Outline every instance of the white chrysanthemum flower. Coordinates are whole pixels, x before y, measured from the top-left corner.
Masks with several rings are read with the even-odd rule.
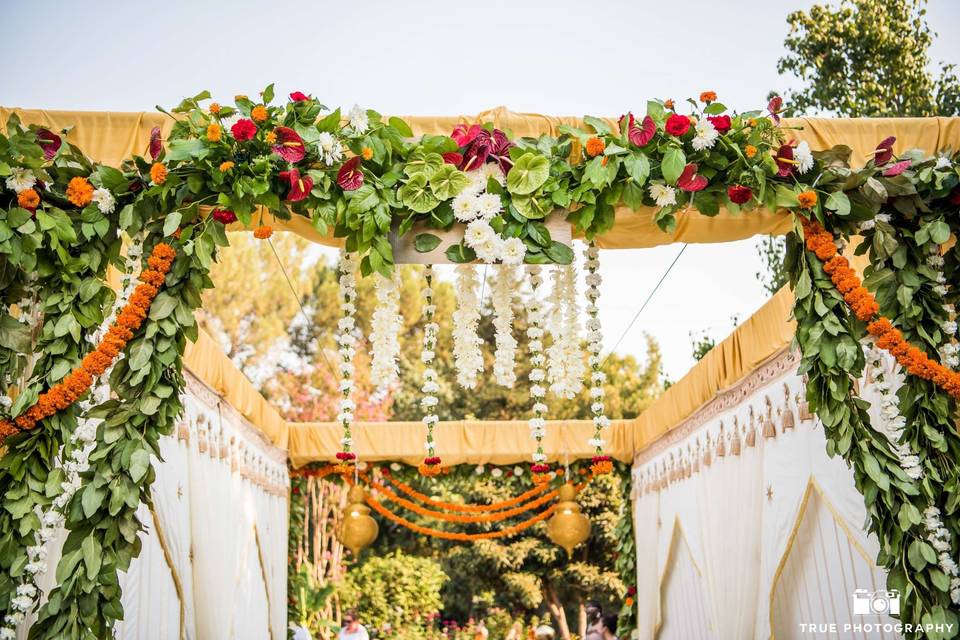
[[[477,476],[478,474],[478,476],[483,474],[485,469],[483,465],[478,465],[475,469],[474,471]]]
[[[19,193],[24,190],[31,188],[36,184],[36,178],[32,170],[22,167],[13,167],[10,174],[6,179],[5,183],[7,188]]]
[[[715,127],[706,117],[697,122],[695,126],[695,136],[691,142],[694,150],[700,151],[713,147],[719,134]]]
[[[508,238],[503,243],[501,255],[501,259],[504,264],[511,265],[518,265],[522,264],[525,258],[526,246],[520,238]]]
[[[657,206],[664,207],[676,204],[676,190],[671,186],[659,183],[652,183],[648,190],[650,195],[655,201]]]
[[[355,104],[348,113],[348,117],[349,123],[356,134],[363,134],[369,129],[369,118],[366,110]]]
[[[503,240],[493,232],[492,235],[484,242],[477,246],[473,247],[477,253],[477,257],[482,261],[487,262],[495,262],[501,258],[503,246]]]
[[[491,471],[491,475],[492,477],[499,478],[503,475],[503,471],[498,467],[494,467]]]
[[[318,135],[317,142],[320,157],[326,165],[332,165],[341,160],[343,153],[343,147],[340,141],[333,135],[329,132],[322,132]]]
[[[937,169],[943,169],[948,168],[952,165],[950,158],[944,155],[939,155],[936,160],[934,168]]]
[[[805,141],[801,141],[794,150],[794,159],[797,164],[797,171],[801,174],[808,172],[814,165],[814,159],[809,144]]]
[[[484,189],[489,178],[493,178],[496,182],[502,186],[506,186],[506,177],[500,166],[496,163],[486,163],[477,170],[484,176]]]
[[[491,219],[502,211],[502,202],[499,195],[491,193],[483,193],[478,195],[475,199],[478,211],[480,216],[485,219]]]
[[[102,187],[95,190],[92,195],[92,201],[96,203],[101,213],[108,214],[113,212],[116,204],[116,200],[112,193],[107,189]]]
[[[451,206],[455,217],[458,221],[465,222],[469,222],[475,219],[480,214],[479,201],[476,193],[468,190],[464,190],[452,199]]]
[[[524,472],[524,471],[523,467],[519,466],[514,466],[513,471],[514,475],[518,476],[522,476]]]
[[[489,241],[495,234],[494,230],[486,220],[475,220],[468,225],[465,231],[464,240],[467,246],[476,249]]]

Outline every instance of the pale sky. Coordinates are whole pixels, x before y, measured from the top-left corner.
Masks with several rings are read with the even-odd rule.
[[[355,103],[389,114],[472,114],[501,104],[514,111],[564,115],[616,116],[628,110],[642,112],[647,98],[687,98],[711,88],[728,107],[744,110],[762,107],[768,90],[790,88],[791,82],[775,74],[790,11],[811,6],[811,1],[773,2],[766,0],[655,2],[648,0],[429,2],[424,0],[325,2],[245,0],[211,3],[186,0],[107,2],[0,1],[5,28],[0,50],[6,72],[0,91],[0,106],[31,108],[151,112],[157,104],[169,107],[205,88],[224,103],[237,94],[253,94],[275,81],[279,97],[297,89],[317,96],[325,105],[349,107]],[[752,240],[737,243],[690,246],[617,351],[644,356],[646,330],[661,342],[667,375],[677,381],[693,363],[688,332],[709,328],[717,338],[729,333],[731,314],[746,318],[764,303],[766,297],[753,274],[761,267]],[[601,309],[608,348],[612,347],[681,245],[653,249],[603,252]],[[954,0],[930,0],[927,19],[939,36],[932,50],[932,59],[960,62],[960,4]]]

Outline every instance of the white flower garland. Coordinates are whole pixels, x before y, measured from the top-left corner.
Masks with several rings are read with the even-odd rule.
[[[960,368],[960,346],[955,339],[960,338],[955,306],[951,304],[944,304],[942,308],[948,318],[940,326],[945,335],[945,340],[939,351],[943,365],[952,369]],[[945,262],[939,251],[939,247],[934,245],[930,250],[931,251],[926,260],[927,265],[936,271],[936,284],[933,292],[942,297],[948,294],[946,278],[942,270]]]
[[[906,422],[899,409],[899,400],[894,389],[895,383],[901,383],[904,377],[900,365],[893,361],[894,372],[888,374],[883,367],[888,360],[884,351],[876,347],[873,339],[868,339],[864,345],[867,363],[873,374],[873,386],[879,396],[880,422],[874,427],[886,437],[904,472],[913,480],[918,481],[922,479],[924,474],[919,457],[913,453],[908,444],[901,442]],[[929,505],[924,512],[924,525],[927,532],[927,539],[937,554],[939,567],[950,579],[950,595],[953,604],[960,604],[960,568],[950,554],[952,549],[951,533],[944,525],[940,517],[940,510],[934,505]]]
[[[433,291],[432,287],[433,275],[432,265],[427,265],[424,274],[426,287],[420,292],[424,300],[423,307],[423,314],[425,319],[421,360],[425,366],[422,390],[424,395],[421,401],[421,408],[424,413],[422,420],[427,428],[427,435],[425,445],[427,459],[434,459],[436,455],[433,431],[439,420],[436,410],[439,401],[436,395],[440,389],[437,379],[437,373],[432,367],[436,356],[436,348],[439,330],[439,326],[434,320],[436,309],[433,299]]]
[[[483,371],[484,364],[481,349],[481,340],[477,333],[480,317],[479,280],[475,269],[472,265],[461,264],[456,267],[455,289],[457,304],[457,308],[453,315],[453,354],[458,383],[465,388],[471,389],[476,386],[479,374]]]
[[[493,369],[495,379],[498,384],[512,389],[516,381],[516,356],[517,342],[512,333],[514,315],[513,310],[513,296],[517,285],[516,270],[514,266],[506,264],[494,266],[494,277],[491,288],[491,293],[494,316],[493,323],[496,331],[495,338],[496,346]]]
[[[587,349],[590,355],[588,360],[591,370],[591,385],[590,394],[595,432],[589,444],[595,448],[597,456],[602,456],[605,442],[602,438],[602,430],[608,427],[610,422],[605,413],[603,385],[607,377],[600,369],[602,362],[600,355],[603,339],[597,303],[600,296],[600,286],[602,279],[599,273],[599,250],[592,241],[585,251],[585,266],[588,272],[585,278],[588,319],[586,323]]]
[[[65,522],[65,512],[75,494],[82,487],[81,474],[89,470],[89,457],[95,447],[97,428],[102,420],[80,417],[76,428],[70,436],[70,456],[63,462],[64,478],[60,485],[61,492],[46,510],[36,505],[34,511],[42,526],[34,533],[33,543],[26,548],[28,562],[25,566],[23,580],[17,587],[15,597],[10,600],[10,611],[4,618],[0,631],[0,640],[11,640],[16,638],[16,629],[34,605],[40,593],[37,583],[38,577],[48,572],[47,544]],[[105,318],[97,330],[87,337],[88,342],[96,344],[101,341],[115,320],[118,313],[127,303],[136,286],[141,264],[143,235],[137,237],[127,251],[122,287],[109,315]],[[109,378],[113,364],[91,385],[90,396],[79,404],[82,417],[92,408],[109,399]]]
[[[351,426],[354,419],[355,404],[352,398],[354,386],[354,360],[357,344],[355,315],[357,295],[356,286],[357,282],[356,278],[359,262],[357,254],[342,252],[339,266],[339,293],[341,308],[343,315],[338,324],[339,331],[337,337],[341,379],[340,384],[341,397],[337,421],[342,423],[344,434],[341,440],[342,450],[337,456],[341,463],[348,463],[357,457],[350,451],[353,444]]]
[[[399,273],[396,268],[390,278],[375,273],[375,291],[377,303],[371,319],[371,380],[380,394],[385,394],[391,385],[397,382],[399,374],[398,361],[400,354],[399,334],[403,323],[400,313],[400,286]]]
[[[528,422],[532,436],[537,446],[532,458],[534,463],[534,472],[546,463],[547,458],[543,450],[542,441],[546,434],[546,415],[548,408],[544,401],[547,390],[545,386],[546,374],[544,367],[546,359],[543,353],[543,344],[544,330],[542,326],[544,319],[544,304],[538,297],[538,288],[542,285],[541,268],[535,264],[527,267],[532,294],[527,307],[527,318],[528,322],[527,335],[529,339],[528,345],[532,367],[529,376],[533,415]]]
[[[559,397],[571,399],[582,390],[585,369],[580,342],[579,310],[576,301],[575,269],[573,265],[556,265],[552,273],[551,312],[552,320],[550,330],[553,344],[547,349],[548,361],[548,379],[550,383],[550,390]]]

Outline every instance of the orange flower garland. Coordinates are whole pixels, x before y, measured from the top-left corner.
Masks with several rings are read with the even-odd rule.
[[[84,357],[79,366],[38,398],[36,403],[12,421],[0,420],[0,444],[9,436],[21,431],[33,429],[39,422],[69,407],[87,391],[97,377],[103,374],[137,331],[146,317],[151,304],[171,267],[176,254],[173,248],[166,244],[158,243],[147,260],[149,268],[141,273],[140,282],[99,345]]]
[[[935,361],[920,349],[910,344],[899,330],[895,328],[890,320],[882,316],[878,318],[879,306],[875,298],[862,284],[856,273],[849,265],[847,259],[838,254],[833,235],[825,230],[818,222],[801,218],[807,246],[823,263],[823,269],[829,276],[858,319],[868,323],[867,330],[875,339],[878,347],[890,353],[910,374],[932,382],[960,401],[960,374]]]
[[[418,492],[411,487],[390,476],[389,481],[401,492],[419,501],[434,507],[448,511],[471,513],[489,512],[498,511],[518,505],[547,490],[550,486],[546,484],[539,484],[520,495],[505,501],[488,504],[467,505],[438,501]]]

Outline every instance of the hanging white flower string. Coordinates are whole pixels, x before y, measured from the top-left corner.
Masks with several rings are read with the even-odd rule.
[[[496,346],[493,369],[496,382],[504,387],[513,388],[516,381],[516,356],[517,342],[512,333],[514,315],[513,310],[513,295],[517,285],[516,270],[514,266],[506,264],[494,266],[494,278],[491,288],[491,294],[494,317],[493,322],[495,329],[495,342]]]
[[[550,468],[546,462],[547,458],[543,450],[543,440],[546,434],[546,415],[548,408],[544,401],[547,390],[545,386],[546,374],[544,367],[546,359],[543,350],[543,338],[544,304],[538,297],[538,290],[543,281],[540,267],[536,265],[528,266],[528,271],[532,292],[527,309],[528,326],[527,331],[530,359],[532,367],[529,376],[533,415],[528,422],[532,436],[536,443],[531,472],[535,482],[540,483],[547,481]]]
[[[590,396],[594,427],[594,436],[588,443],[595,448],[595,454],[592,459],[592,468],[595,473],[606,473],[612,470],[612,459],[603,453],[605,444],[602,431],[611,424],[605,414],[604,395],[604,383],[607,377],[601,370],[600,352],[602,348],[602,334],[597,303],[600,296],[601,277],[599,273],[599,249],[591,241],[585,252],[587,274],[585,278],[588,316],[586,323],[587,348],[590,355],[588,360],[591,370],[591,383]]]
[[[547,349],[548,361],[548,376],[551,391],[559,397],[569,399],[575,397],[582,389],[585,370],[580,341],[579,310],[576,300],[576,273],[573,265],[556,265],[552,274],[553,288],[551,295],[551,325],[552,345]]]
[[[921,481],[924,475],[920,459],[911,449],[908,443],[902,440],[906,419],[901,415],[895,387],[903,382],[904,377],[901,366],[875,345],[874,339],[867,339],[864,344],[867,365],[871,373],[872,385],[879,397],[879,419],[873,427],[885,436],[906,475],[916,481]],[[950,596],[954,604],[960,604],[960,568],[950,554],[952,549],[952,536],[941,520],[940,511],[934,504],[924,510],[924,525],[927,532],[927,539],[936,552],[938,565],[950,580]],[[886,365],[889,361],[894,371],[888,371]]]
[[[353,362],[356,352],[357,338],[355,334],[356,324],[355,319],[357,294],[356,287],[356,275],[359,262],[356,255],[342,252],[339,266],[339,291],[342,316],[338,323],[339,331],[337,337],[341,377],[340,382],[341,400],[337,420],[343,425],[343,436],[341,440],[341,451],[336,454],[336,458],[344,469],[356,463],[356,454],[351,450],[353,445],[351,426],[354,419],[355,405],[352,395],[354,387],[354,366]]]
[[[425,321],[423,332],[423,348],[421,354],[421,359],[425,367],[423,379],[421,407],[424,414],[422,419],[427,428],[427,434],[425,443],[426,455],[418,470],[425,476],[436,476],[441,470],[441,458],[436,455],[434,435],[434,428],[440,419],[436,413],[438,402],[436,394],[439,390],[436,372],[433,368],[439,330],[439,326],[434,320],[436,309],[433,299],[433,270],[432,265],[427,265],[424,272],[425,286],[421,293],[423,300],[423,314]]]
[[[959,337],[955,305],[945,303],[942,308],[948,318],[940,326],[945,335],[944,344],[938,349],[944,366],[954,369],[960,368],[960,345],[954,340]],[[926,260],[927,265],[936,272],[936,284],[933,292],[941,298],[948,294],[947,281],[943,272],[944,258],[940,253],[939,246],[933,245]]]
[[[16,628],[33,607],[40,593],[36,580],[47,571],[47,544],[65,521],[65,512],[73,497],[82,485],[81,474],[89,470],[89,457],[95,445],[97,428],[101,420],[84,417],[90,409],[109,399],[109,378],[113,364],[91,386],[89,397],[79,403],[80,413],[76,428],[70,436],[68,447],[61,451],[70,450],[69,456],[62,464],[64,478],[60,485],[60,493],[46,509],[35,505],[34,512],[40,522],[40,528],[34,532],[32,544],[26,547],[27,559],[22,580],[16,587],[15,595],[10,602],[10,610],[0,627],[0,640],[16,638]],[[120,292],[111,310],[96,331],[87,337],[87,341],[94,345],[100,342],[116,318],[118,311],[126,305],[136,286],[141,263],[143,235],[137,237],[127,250]]]
[[[402,324],[399,306],[400,286],[399,273],[396,268],[390,278],[375,273],[375,291],[377,303],[371,319],[371,329],[370,340],[372,352],[371,361],[371,381],[380,395],[386,394],[397,381],[399,372],[398,361],[400,353],[399,336]]]
[[[479,282],[475,268],[471,265],[461,264],[456,267],[455,289],[457,304],[457,308],[453,315],[453,354],[458,383],[465,388],[471,389],[475,387],[484,364],[481,349],[481,340],[478,334],[478,329],[480,317]]]

